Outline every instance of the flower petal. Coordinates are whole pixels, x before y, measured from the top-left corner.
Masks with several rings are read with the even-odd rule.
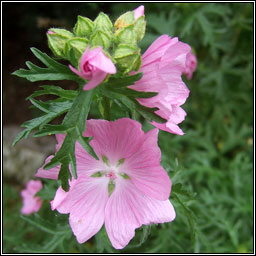
[[[160,164],[161,158],[161,152],[159,148],[157,143],[158,137],[158,129],[153,129],[145,134],[144,141],[138,150],[126,160],[122,166],[124,173],[127,173],[131,180],[140,191],[153,198],[160,200],[164,200],[168,199],[170,194],[171,188],[171,181],[168,175],[165,171]]]
[[[89,137],[94,137],[90,143],[99,157],[103,155],[106,156],[113,165],[117,163],[120,159],[129,157],[132,154],[138,150],[143,140],[144,133],[141,129],[141,124],[134,120],[127,118],[122,118],[113,122],[105,120],[87,120],[87,127],[84,136]]]
[[[173,207],[169,200],[161,201],[156,200],[149,197],[140,192],[132,183],[129,179],[118,183],[106,206],[105,211],[105,225],[107,233],[112,244],[116,249],[120,249],[124,248],[135,235],[135,229],[140,227],[143,224],[171,222],[175,217],[175,212]]]
[[[82,73],[73,67],[74,66],[69,65],[70,70],[79,76],[85,79],[87,79],[87,76],[86,76]]]
[[[142,56],[143,62],[142,67],[143,67],[149,64],[158,60],[165,52],[168,48],[171,41],[171,38],[167,35],[162,35],[153,42]]]
[[[110,74],[115,74],[116,72],[116,68],[111,59],[106,56],[101,50],[97,55],[94,56],[94,58],[90,59],[89,63],[102,71],[103,71]]]
[[[179,135],[184,135],[184,132],[178,127],[179,126],[175,124],[170,122],[163,123],[161,124],[154,121],[150,123],[157,128],[158,128],[164,131],[172,133]]]
[[[134,17],[135,21],[140,17],[144,15],[144,6],[142,5],[138,7],[134,10]]]
[[[50,162],[50,161],[54,156],[52,155],[48,157],[45,161],[45,162],[42,167],[38,169],[37,173],[34,175],[37,177],[51,179],[53,179],[57,180],[58,179],[58,175],[60,170],[60,165],[57,166],[52,168],[49,170],[44,170],[43,167],[45,165]]]
[[[83,243],[89,239],[98,232],[101,228],[104,222],[104,214],[105,206],[107,202],[108,198],[108,179],[103,177],[101,178],[86,178],[84,177],[78,181],[80,182],[78,184],[77,182],[73,191],[71,191],[70,197],[66,197],[65,201],[71,200],[75,202],[72,207],[70,211],[69,222],[73,232],[77,239],[78,243]],[[78,192],[81,195],[78,198]],[[76,203],[74,198],[78,199]]]
[[[104,80],[107,75],[107,73],[103,71],[99,70],[95,70],[97,71],[94,71],[92,75],[92,79],[86,84],[84,85],[83,90],[88,91],[86,90],[90,90],[94,88],[98,85]]]

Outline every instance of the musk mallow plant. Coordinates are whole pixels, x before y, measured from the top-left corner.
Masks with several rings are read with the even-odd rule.
[[[69,80],[77,83],[77,90],[72,90],[53,85],[45,85],[28,97],[32,104],[41,111],[42,115],[26,122],[21,126],[25,128],[13,142],[13,146],[24,137],[26,138],[33,132],[33,137],[55,135],[57,142],[55,154],[47,158],[44,165],[37,171],[36,177],[58,180],[59,186],[51,201],[51,209],[56,210],[61,214],[69,214],[69,224],[78,242],[84,243],[98,232],[104,225],[110,241],[115,249],[123,249],[135,235],[135,229],[153,223],[171,222],[175,219],[176,213],[169,199],[172,184],[167,172],[161,167],[161,152],[157,142],[159,129],[183,136],[183,132],[177,125],[183,121],[186,114],[182,107],[190,93],[182,79],[182,73],[191,77],[196,67],[190,61],[191,50],[189,45],[167,35],[160,36],[142,55],[138,44],[144,37],[146,26],[144,6],[140,6],[133,11],[126,12],[113,23],[105,13],[101,12],[94,21],[79,15],[72,32],[62,28],[51,28],[47,31],[48,45],[54,55],[51,57],[35,48],[31,48],[32,52],[46,67],[40,67],[30,62],[26,62],[28,69],[20,69],[12,74],[28,79],[30,82],[43,81]],[[89,119],[91,106],[97,102],[101,119]],[[141,124],[144,119],[156,127],[144,134]],[[116,120],[113,116],[113,106],[124,112],[124,116]],[[35,98],[42,95],[55,95],[56,98],[44,102]],[[57,125],[51,123],[55,118],[65,114],[61,124]]]

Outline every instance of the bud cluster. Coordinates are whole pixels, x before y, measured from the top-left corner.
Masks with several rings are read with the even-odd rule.
[[[73,66],[78,67],[82,56],[87,47],[92,49],[101,46],[104,52],[115,64],[120,72],[125,73],[132,71],[138,71],[141,64],[141,58],[140,49],[137,44],[144,36],[146,24],[144,13],[144,7],[140,6],[136,10],[127,12],[122,15],[115,21],[114,26],[106,13],[101,12],[94,21],[79,15],[77,21],[73,29],[73,33],[65,29],[53,28],[49,29],[47,34],[49,47],[56,56],[69,61]]]

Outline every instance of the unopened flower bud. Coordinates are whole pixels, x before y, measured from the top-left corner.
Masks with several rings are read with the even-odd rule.
[[[94,26],[94,22],[92,21],[88,18],[80,16],[78,16],[77,22],[73,30],[75,34],[79,37],[88,37],[92,33]]]
[[[137,42],[141,41],[143,38],[145,34],[146,26],[145,16],[143,15],[144,16],[140,16],[136,21],[134,25],[134,31],[136,38]]]
[[[117,35],[122,32],[125,28],[132,26],[133,30],[133,40],[137,41],[137,42],[141,40],[144,37],[146,26],[145,18],[144,13],[144,6],[141,6],[139,7],[133,11],[126,12],[117,19],[114,25],[115,29],[115,35]],[[129,43],[131,42],[127,42],[125,43]]]
[[[136,20],[142,16],[144,15],[144,6],[142,5],[140,6],[134,10],[134,16],[135,20]]]
[[[129,25],[129,26],[121,28],[120,29],[116,31],[115,36],[115,41],[118,45],[120,43],[131,44],[136,44],[137,41],[136,38],[134,30],[134,25]]]
[[[76,37],[69,40],[65,43],[64,52],[64,53],[66,57],[71,63],[72,65],[77,67],[80,61],[81,57],[88,45],[88,41],[86,38]]]
[[[119,44],[117,48],[114,53],[114,57],[117,62],[117,65],[122,69],[124,73],[128,73],[133,70],[137,72],[140,67],[141,63],[141,60],[140,49],[136,46],[124,44]]]
[[[70,39],[74,37],[74,35],[70,32],[64,29],[52,28],[48,30],[47,35],[48,40],[48,44],[53,53],[57,56],[63,58],[65,58],[64,50],[64,46],[66,42]]]
[[[114,25],[116,31],[120,29],[128,26],[132,24],[134,24],[135,20],[134,13],[133,11],[129,11],[125,13],[118,18],[114,24]]]
[[[97,29],[99,29],[105,31],[112,31],[113,25],[111,21],[108,16],[108,15],[104,14],[106,13],[101,12],[96,18],[94,21],[95,27]]]
[[[109,33],[105,32],[101,30],[96,30],[91,36],[89,41],[91,46],[101,46],[106,50],[110,47],[112,40],[112,39]]]

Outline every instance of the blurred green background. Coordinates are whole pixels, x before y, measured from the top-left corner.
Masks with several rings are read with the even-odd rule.
[[[66,215],[61,215],[50,210],[49,203],[53,195],[45,193],[43,206],[39,213],[28,219],[20,216],[21,200],[19,193],[23,187],[18,180],[3,180],[3,252],[8,253],[30,252],[69,253],[101,253],[105,252],[140,253],[253,253],[253,247],[253,82],[253,3],[144,3],[147,26],[146,36],[140,44],[143,51],[161,34],[167,34],[191,45],[198,59],[198,68],[189,82],[184,76],[184,81],[190,90],[190,95],[183,107],[187,113],[186,119],[180,126],[186,134],[182,136],[160,132],[159,142],[162,152],[162,164],[172,179],[173,185],[170,199],[176,210],[177,217],[172,223],[153,225],[137,229],[135,237],[123,251],[116,251],[111,246],[104,229],[86,243],[78,244],[69,229]],[[49,54],[45,33],[49,27],[62,27],[71,30],[76,22],[77,14],[94,19],[101,10],[109,15],[112,21],[126,11],[135,9],[141,3],[3,3],[3,125],[20,124],[33,117],[33,113],[29,108],[30,104],[25,100],[38,86],[9,74],[25,65],[25,61],[37,62],[28,48],[35,47]],[[54,191],[56,184],[45,181],[47,191]],[[97,117],[97,112],[91,113],[92,117]],[[145,123],[144,128],[149,130],[150,126]]]

